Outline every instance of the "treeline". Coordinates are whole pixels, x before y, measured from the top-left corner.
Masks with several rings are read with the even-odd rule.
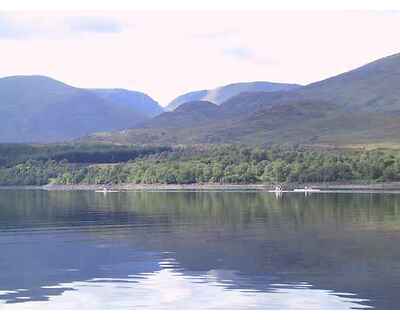
[[[52,161],[43,161],[29,160],[27,161],[8,168],[0,168],[0,185],[7,186],[39,185],[44,185],[61,176],[67,172],[74,171],[73,167],[64,161],[60,162]]]
[[[109,184],[132,183],[154,184],[227,183],[239,184],[266,183],[271,184],[280,183],[339,182],[358,181],[373,182],[400,181],[400,152],[395,150],[353,151],[323,151],[309,150],[298,147],[287,148],[273,147],[266,149],[232,145],[166,147],[112,146],[102,146],[94,145],[81,149],[46,151],[46,156],[34,154],[31,159],[0,168],[0,185],[38,185],[50,183],[65,184]]]
[[[172,151],[172,147],[162,146],[149,146],[127,145],[97,144],[53,144],[41,145],[19,144],[0,144],[0,166],[5,167],[15,165],[30,160],[36,160],[44,162],[50,160],[54,160],[58,162],[64,160],[73,163],[110,163],[125,162],[136,158],[153,154],[160,154]]]

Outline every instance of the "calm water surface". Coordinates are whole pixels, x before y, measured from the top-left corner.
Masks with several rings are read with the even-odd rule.
[[[282,199],[263,192],[134,192],[101,194],[90,191],[42,191],[0,190],[0,309],[43,308],[104,308],[141,309],[145,308],[180,309],[184,308],[241,309],[320,309],[379,308],[400,309],[400,194],[313,194],[306,197],[301,194],[284,194]]]

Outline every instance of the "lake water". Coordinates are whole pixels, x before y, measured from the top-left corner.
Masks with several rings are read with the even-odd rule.
[[[277,199],[274,194],[258,192],[132,192],[101,194],[90,191],[46,191],[0,190],[0,309],[42,308],[107,309],[300,309],[344,309],[357,308],[400,309],[400,195],[392,194],[285,194]]]

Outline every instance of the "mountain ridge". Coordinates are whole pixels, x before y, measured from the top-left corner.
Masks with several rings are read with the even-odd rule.
[[[179,96],[170,102],[165,108],[167,111],[172,111],[180,105],[184,103],[198,100],[211,102],[219,105],[235,95],[245,92],[262,92],[287,91],[297,89],[301,87],[300,85],[296,84],[261,81],[255,81],[253,82],[244,82],[232,83],[212,89],[204,90],[192,91]]]
[[[214,116],[201,121],[188,128],[181,125],[175,128],[155,125],[158,117],[148,121],[146,126],[124,131],[123,135],[116,133],[111,135],[103,133],[100,137],[102,141],[161,143],[232,143],[259,144],[320,144],[339,145],[389,143],[400,144],[400,53],[376,60],[356,69],[289,91],[265,92],[243,92],[223,102]],[[169,112],[171,120],[175,116],[173,112]],[[91,137],[94,142],[98,136]]]
[[[115,101],[115,97],[111,97],[114,89],[108,89],[109,96],[104,98],[103,91],[74,87],[55,79],[40,75],[19,75],[0,78],[0,142],[29,142],[57,142],[74,139],[94,132],[106,130],[113,131],[133,127],[135,123],[143,122],[154,115],[157,107],[162,111],[161,107],[155,101],[145,94],[140,95],[142,105],[138,109],[139,103],[134,105],[130,102],[124,103]],[[149,113],[145,113],[146,105],[152,105]],[[126,90],[130,95],[138,93]]]

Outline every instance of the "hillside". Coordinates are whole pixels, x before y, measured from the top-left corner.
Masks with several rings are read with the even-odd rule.
[[[195,91],[184,94],[179,96],[170,102],[165,108],[166,111],[172,111],[174,110],[181,105],[189,102],[202,100],[203,98],[207,96],[207,94],[208,90],[198,90],[200,91]]]
[[[131,127],[138,123],[146,120],[160,111],[156,102],[149,97],[139,93],[119,90],[93,90],[76,88],[56,80],[42,76],[13,76],[0,79],[0,142],[51,142],[69,140],[95,132],[104,130],[108,131],[119,130]]]
[[[287,91],[295,89],[299,89],[300,85],[294,84],[278,83],[258,81],[259,82],[251,82],[235,83],[209,90],[203,90],[191,92],[187,93],[176,98],[166,106],[166,110],[171,111],[177,108],[181,104],[193,101],[199,100],[212,102],[216,104],[220,104],[224,102],[232,97],[245,92],[264,92]]]
[[[218,105],[207,101],[194,101],[192,102],[184,103],[178,107],[172,112],[165,112],[154,118],[147,121],[143,123],[140,127],[147,128],[168,128],[191,127],[196,126],[200,123],[204,123],[206,122],[213,121],[218,115],[219,110]]]
[[[166,127],[157,123],[158,117],[137,128],[114,134],[105,133],[92,136],[89,140],[128,142],[165,143],[222,143],[237,142],[251,144],[265,144],[278,143],[323,145],[386,144],[400,144],[400,53],[376,61],[346,73],[290,91],[268,92],[245,92],[229,99],[220,105],[217,113],[188,127],[183,125]]]
[[[162,113],[163,109],[156,101],[146,94],[141,92],[128,90],[124,89],[94,89],[90,91],[92,91],[100,97],[109,102],[116,105],[123,106],[128,106],[134,108],[137,112],[142,114],[145,117],[153,117]]]

